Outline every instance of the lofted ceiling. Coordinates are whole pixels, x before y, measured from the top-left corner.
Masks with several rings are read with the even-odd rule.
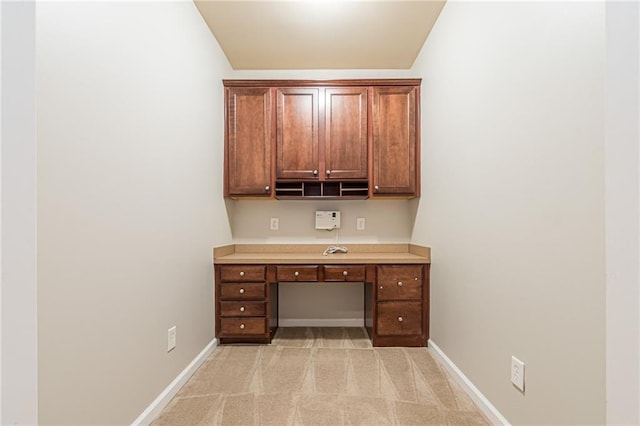
[[[320,0],[292,1],[237,1],[193,0],[234,69],[242,70],[299,69],[406,69],[410,68],[423,45],[446,0],[400,1],[383,0],[373,1],[324,1]]]

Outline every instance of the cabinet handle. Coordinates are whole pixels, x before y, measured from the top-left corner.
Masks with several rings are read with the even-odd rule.
[[[270,191],[270,187],[271,186],[267,185],[265,187],[265,192],[269,192]]]
[[[348,271],[343,271],[342,275],[346,277],[347,275],[348,277]]]
[[[313,175],[316,176],[318,175],[318,170],[313,170]]]
[[[299,276],[299,272],[297,271],[295,271],[294,274],[294,276],[298,277]]]
[[[245,289],[243,288],[242,287],[239,291],[240,294],[244,294],[245,293]]]
[[[242,271],[238,274],[242,277],[246,274],[244,273],[246,272]]]
[[[330,170],[327,170],[326,173],[327,176],[330,176],[331,172]]]
[[[399,286],[397,287],[402,287],[403,286],[403,282],[402,281],[398,281],[397,285]]]
[[[239,312],[244,312],[245,311],[245,307],[243,306],[241,306],[239,310],[241,311]]]
[[[379,191],[379,186],[377,185],[374,186],[374,191],[377,191],[375,192]]]
[[[239,328],[242,329],[246,328],[245,327],[245,324],[240,324]]]
[[[399,321],[397,322],[402,322],[404,321],[402,316],[398,316],[397,320]]]

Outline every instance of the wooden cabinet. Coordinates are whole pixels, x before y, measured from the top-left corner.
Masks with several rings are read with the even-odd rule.
[[[227,87],[225,91],[226,107],[225,140],[225,176],[224,196],[271,196],[273,191],[272,162],[273,142],[274,138],[272,113],[273,107],[273,89],[261,87],[256,88],[248,87]]]
[[[277,88],[276,153],[277,151],[276,179],[316,179],[320,181],[350,179],[367,179],[367,87],[311,88]]]
[[[373,137],[372,141],[373,175],[372,180],[373,196],[415,196],[419,195],[419,165],[418,97],[419,88],[414,86],[400,86],[396,87],[373,87]]]
[[[226,100],[225,197],[323,198],[412,197],[419,195],[419,156],[420,134],[419,103],[420,79],[374,79],[367,80],[225,80]]]

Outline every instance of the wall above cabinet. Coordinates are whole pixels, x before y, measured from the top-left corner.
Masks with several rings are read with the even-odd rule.
[[[224,80],[225,92],[225,139],[224,196],[234,198],[341,199],[394,197],[409,198],[419,196],[419,171],[420,119],[419,115],[420,79],[368,79],[364,80]]]

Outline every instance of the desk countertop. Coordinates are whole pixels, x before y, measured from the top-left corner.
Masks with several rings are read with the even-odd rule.
[[[349,249],[348,253],[337,253],[323,256],[322,252],[327,248],[328,244],[234,244],[225,246],[213,248],[213,263],[218,264],[249,264],[253,263],[268,264],[371,264],[390,263],[394,264],[425,263],[430,263],[430,248],[412,244],[343,244]]]

